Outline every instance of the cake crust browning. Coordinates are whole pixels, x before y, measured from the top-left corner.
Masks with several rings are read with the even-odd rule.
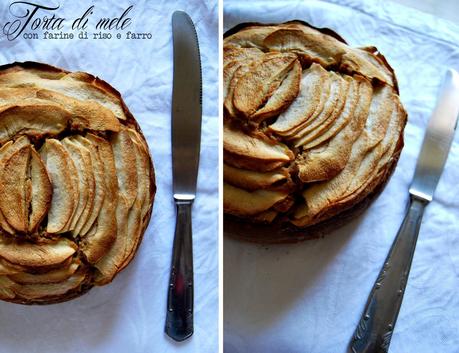
[[[49,304],[65,301],[82,295],[95,285],[108,284],[132,260],[150,220],[156,187],[153,165],[147,144],[139,126],[117,91],[103,80],[83,72],[71,72],[41,63],[25,62],[0,66],[0,163],[3,167],[0,176],[0,190],[4,196],[0,202],[0,299],[21,304]]]
[[[244,23],[230,30],[224,35],[224,61],[227,68],[237,63],[238,69],[232,74],[228,70],[225,78],[227,87],[237,86],[240,91],[251,89],[253,72],[263,72],[264,77],[276,76],[278,71],[263,63],[274,56],[287,55],[301,64],[301,74],[298,91],[286,79],[294,76],[292,68],[287,66],[287,72],[283,72],[281,82],[272,90],[257,89],[254,102],[262,102],[267,105],[273,97],[285,94],[290,89],[292,98],[265,119],[260,121],[251,120],[254,114],[240,114],[230,109],[224,109],[224,210],[227,215],[225,233],[250,241],[273,242],[297,241],[316,234],[327,225],[358,212],[384,186],[394,169],[403,145],[403,132],[406,121],[406,113],[398,98],[398,86],[394,71],[375,47],[351,48],[340,36],[328,29],[316,28],[300,20],[277,24]],[[269,224],[264,236],[256,235],[257,223],[260,230],[264,228],[263,224]],[[274,158],[274,151],[282,151],[288,159]],[[224,100],[234,103],[234,97],[229,90]],[[240,234],[237,234],[237,222],[241,223]],[[259,111],[265,106],[253,103]],[[246,94],[245,100],[250,101],[250,95]],[[249,227],[247,222],[256,224]],[[260,155],[264,158],[253,158]]]

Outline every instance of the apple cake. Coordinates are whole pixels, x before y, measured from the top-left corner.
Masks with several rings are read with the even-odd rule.
[[[101,79],[82,72],[70,72],[48,65],[32,62],[25,62],[0,66],[0,209],[0,299],[21,304],[46,304],[65,301],[83,294],[93,286],[107,284],[131,261],[138,247],[150,218],[155,191],[155,184],[153,166],[146,141],[137,123],[117,91]]]
[[[242,24],[227,32],[224,39],[224,198],[225,228],[227,218],[233,222],[270,224],[263,229],[290,229],[291,233],[277,237],[259,230],[250,234],[243,227],[239,235],[243,239],[263,242],[296,241],[298,236],[313,235],[324,223],[335,223],[344,215],[360,208],[384,186],[395,167],[403,145],[403,133],[407,115],[400,102],[395,73],[375,47],[351,48],[339,35],[328,29],[318,29],[299,20],[281,24]]]

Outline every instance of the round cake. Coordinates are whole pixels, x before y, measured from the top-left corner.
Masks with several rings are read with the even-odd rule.
[[[331,224],[335,226],[365,208],[376,193],[382,189],[395,167],[403,145],[403,133],[407,115],[399,100],[397,81],[393,70],[375,47],[351,48],[339,35],[328,29],[318,29],[300,21],[293,21],[281,24],[242,24],[227,32],[224,39],[224,194],[225,232],[246,240],[266,242],[287,242],[314,236]]]
[[[154,170],[146,141],[137,123],[117,91],[104,81],[85,72],[70,72],[48,65],[32,62],[25,62],[0,66],[0,207],[0,299],[21,304],[46,304],[65,301],[83,294],[93,286],[107,284],[131,261],[138,247],[150,218],[155,191]]]

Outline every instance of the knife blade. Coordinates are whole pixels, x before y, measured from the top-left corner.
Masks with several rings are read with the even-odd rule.
[[[201,63],[197,34],[191,18],[184,11],[175,11],[172,17],[173,40],[174,56],[171,133],[172,150],[173,195],[176,206],[176,222],[171,269],[168,292],[167,312],[165,330],[166,334],[176,341],[182,341],[193,335],[193,295],[194,291],[192,249],[192,219],[191,215],[192,205],[196,195],[196,186],[198,173],[201,133],[202,105]]]
[[[437,185],[443,170],[453,139],[459,113],[459,75],[455,70],[449,69],[446,74],[440,93],[437,99],[437,104],[428,123],[412,182],[409,189],[410,200],[407,212],[370,294],[364,310],[349,347],[349,351],[353,353],[387,353],[400,309],[410,270],[425,206],[432,200]]]
[[[429,202],[431,201],[439,179],[443,170],[453,138],[459,112],[459,74],[454,70],[451,69],[447,71],[441,92],[438,98],[436,107],[429,121],[424,139],[409,192],[413,195]]]

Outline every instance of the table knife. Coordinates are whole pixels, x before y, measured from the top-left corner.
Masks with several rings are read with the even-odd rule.
[[[192,205],[196,195],[196,188],[200,150],[202,107],[202,92],[200,54],[196,31],[192,20],[185,12],[175,11],[172,17],[174,63],[173,72],[172,117],[172,158],[173,180],[173,195],[176,207],[176,223],[169,286],[168,290],[167,313],[165,329],[166,334],[176,341],[182,341],[190,337],[193,333],[193,296],[194,286],[193,279],[192,228],[191,215]]]
[[[390,343],[402,301],[407,282],[425,206],[431,201],[438,182],[444,167],[453,139],[459,113],[459,74],[450,68],[446,74],[436,105],[428,124],[412,181],[409,189],[410,199],[407,212],[382,268],[373,287],[349,348],[351,353],[383,353],[388,352]]]

